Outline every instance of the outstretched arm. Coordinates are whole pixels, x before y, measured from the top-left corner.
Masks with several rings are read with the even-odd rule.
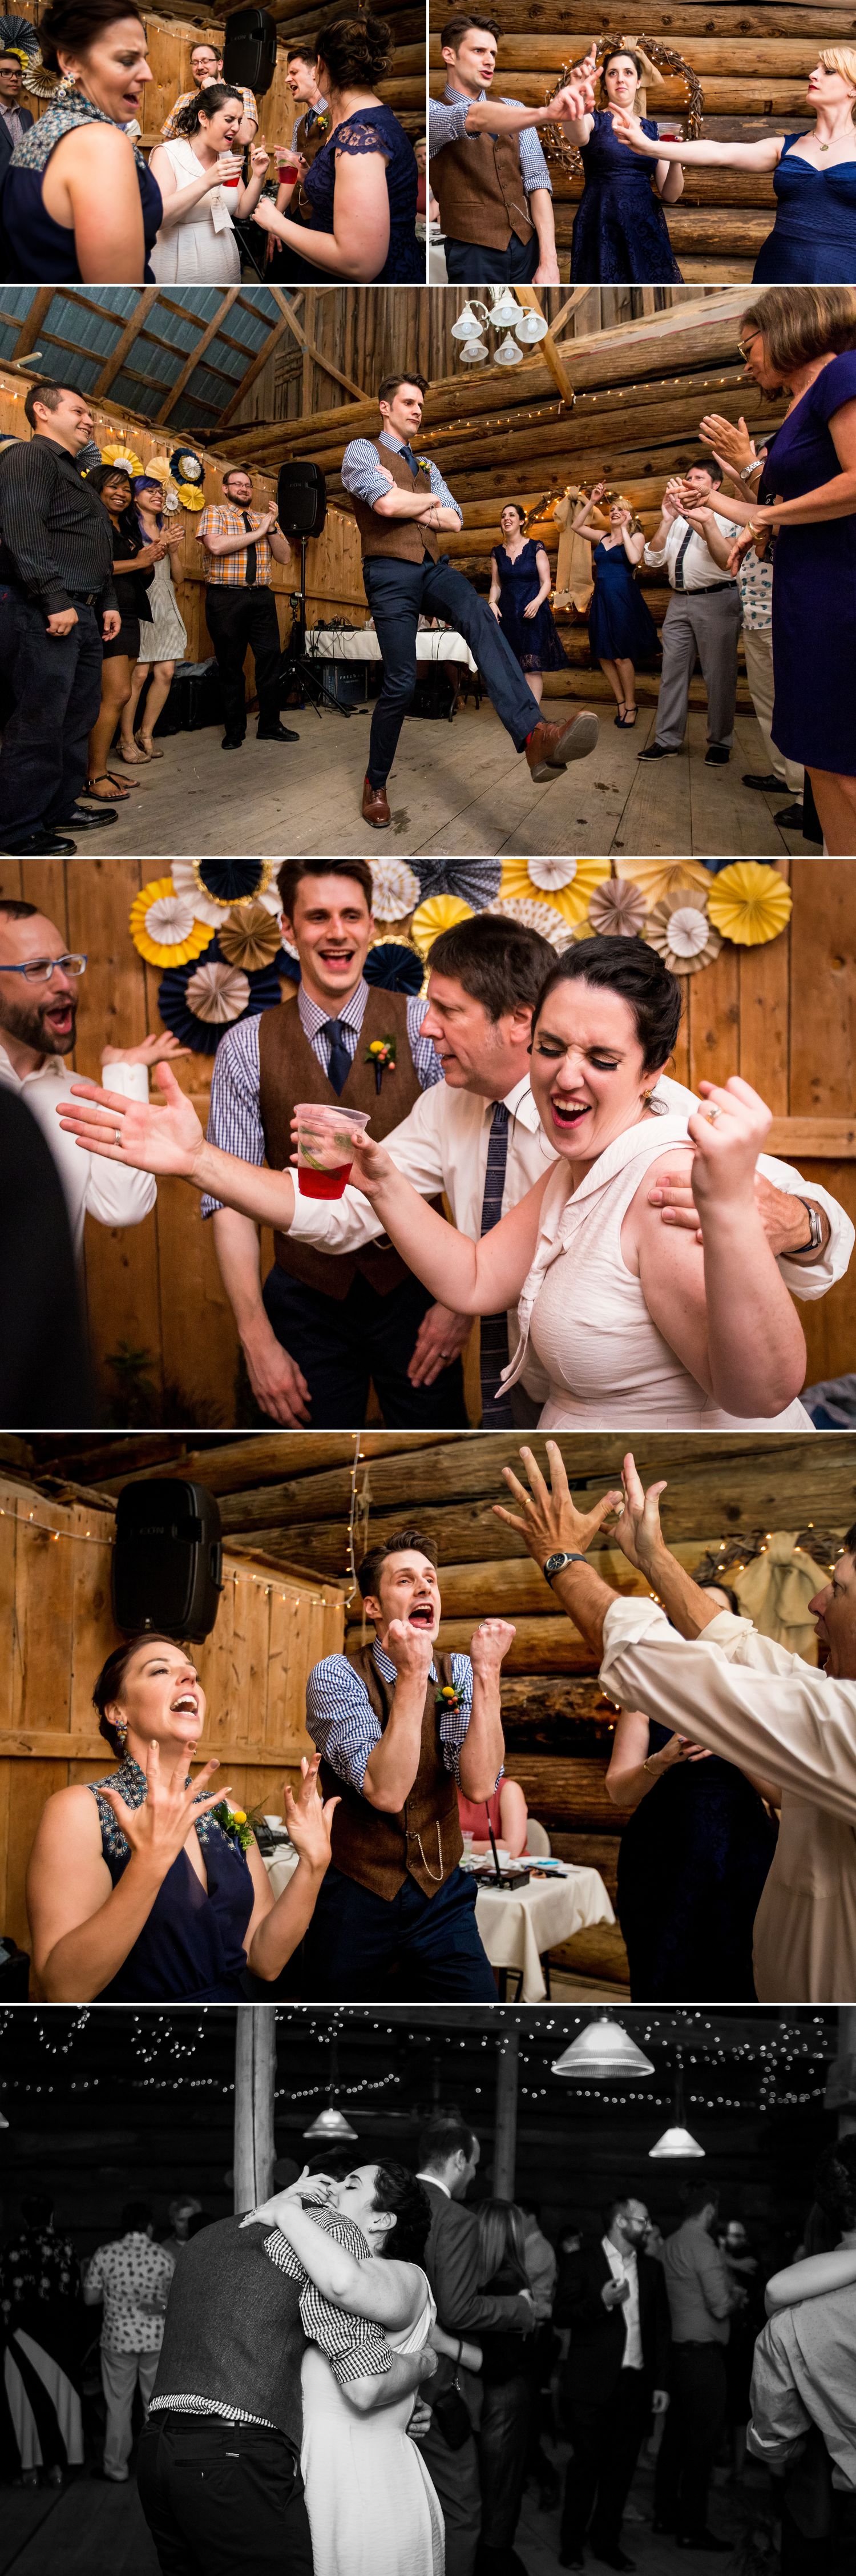
[[[771,2277],[765,2288],[766,2315],[771,2316],[783,2309],[808,2299],[856,2284],[856,2241],[852,2233],[835,2249],[795,2261]]]
[[[155,1067],[155,1081],[162,1095],[162,1106],[134,1101],[85,1081],[72,1086],[73,1103],[66,1098],[58,1107],[59,1122],[83,1150],[131,1168],[175,1176],[250,1218],[287,1230],[294,1212],[294,1182],[289,1172],[275,1173],[248,1163],[208,1142],[191,1103],[179,1086],[167,1062]]]
[[[773,171],[778,165],[784,143],[784,136],[765,136],[751,144],[680,139],[672,142],[645,134],[641,121],[628,110],[613,110],[613,124],[616,135],[640,155],[660,163],[676,163],[689,166],[734,168],[760,172]]]
[[[408,1184],[383,1148],[366,1135],[354,1139],[353,1179],[373,1205],[384,1228],[409,1267],[440,1300],[463,1314],[496,1314],[516,1303],[535,1250],[542,1197],[550,1172],[477,1244],[439,1217]]]
[[[615,1490],[608,1493],[587,1513],[580,1512],[572,1500],[560,1448],[554,1440],[546,1443],[551,1480],[549,1489],[531,1449],[523,1446],[520,1453],[530,1482],[528,1492],[508,1466],[502,1469],[503,1478],[521,1508],[515,1513],[499,1503],[493,1507],[498,1516],[523,1537],[530,1553],[542,1570],[549,1555],[564,1551],[583,1559],[595,1533],[620,1505],[623,1497]],[[600,1657],[603,1649],[603,1620],[617,1594],[587,1562],[574,1562],[552,1578],[552,1589],[590,1648]]]

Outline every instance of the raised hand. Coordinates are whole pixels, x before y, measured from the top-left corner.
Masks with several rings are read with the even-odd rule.
[[[524,1446],[520,1452],[531,1487],[529,1493],[509,1467],[502,1468],[503,1478],[523,1510],[517,1514],[498,1504],[493,1507],[495,1514],[522,1535],[533,1558],[541,1567],[550,1554],[561,1551],[583,1555],[608,1516],[622,1505],[622,1493],[610,1490],[589,1512],[580,1512],[572,1500],[560,1449],[555,1441],[546,1441],[551,1480],[549,1488],[530,1448]]]
[[[170,1174],[191,1177],[204,1142],[204,1131],[190,1101],[181,1090],[167,1063],[157,1065],[154,1077],[166,1103],[163,1108],[136,1102],[92,1084],[73,1083],[72,1093],[77,1106],[64,1099],[57,1110],[62,1128],[73,1135],[82,1149],[130,1167],[161,1175]]]
[[[149,1746],[144,1765],[148,1793],[142,1805],[130,1807],[117,1789],[105,1786],[100,1793],[111,1808],[132,1852],[150,1865],[159,1878],[163,1878],[183,1848],[192,1827],[205,1814],[230,1795],[227,1787],[200,1798],[200,1793],[219,1766],[217,1758],[209,1760],[188,1787],[180,1768],[168,1779],[161,1773],[159,1744],[155,1741]]]
[[[660,1497],[666,1490],[667,1480],[658,1481],[645,1493],[632,1453],[627,1453],[622,1466],[623,1508],[612,1536],[630,1563],[650,1578],[657,1552],[664,1546],[659,1514]]]
[[[321,1874],[325,1872],[331,1860],[331,1835],[334,1812],[340,1801],[337,1795],[323,1802],[316,1786],[321,1756],[317,1753],[311,1760],[301,1759],[301,1788],[295,1793],[287,1784],[283,1793],[283,1813],[292,1844],[300,1860]]]
[[[470,1655],[474,1674],[482,1677],[491,1676],[497,1673],[513,1641],[516,1631],[514,1625],[500,1618],[490,1618],[481,1622],[474,1632],[471,1640]]]
[[[390,1624],[385,1641],[385,1649],[393,1663],[399,1680],[424,1678],[426,1686],[434,1654],[434,1641],[428,1628],[412,1626],[409,1621],[393,1620]]]
[[[703,416],[699,428],[699,439],[714,449],[722,460],[728,459],[731,470],[739,473],[750,464],[757,461],[755,446],[742,415],[736,425],[720,415],[712,414]]]
[[[730,1202],[755,1205],[754,1182],[757,1158],[772,1123],[772,1113],[757,1093],[740,1077],[732,1076],[725,1087],[704,1081],[699,1084],[702,1106],[688,1118],[688,1130],[696,1149],[692,1177],[694,1197],[704,1231],[705,1215]]]
[[[668,521],[672,521],[678,516],[683,514],[684,504],[684,491],[680,478],[672,477],[666,483],[661,509],[663,518]]]
[[[189,1048],[182,1047],[176,1037],[170,1032],[149,1033],[137,1046],[125,1048],[106,1046],[102,1049],[101,1058],[102,1067],[117,1060],[128,1063],[140,1062],[150,1066],[162,1061],[171,1061],[181,1057],[189,1058],[192,1052]]]

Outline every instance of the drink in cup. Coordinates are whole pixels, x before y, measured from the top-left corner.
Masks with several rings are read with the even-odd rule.
[[[352,1168],[354,1138],[360,1136],[369,1124],[368,1114],[354,1112],[337,1105],[296,1104],[295,1111],[297,1130],[298,1187],[301,1194],[312,1198],[333,1200],[342,1195]]]
[[[297,181],[299,174],[299,163],[296,155],[290,146],[276,147],[277,170],[280,184],[291,184]]]

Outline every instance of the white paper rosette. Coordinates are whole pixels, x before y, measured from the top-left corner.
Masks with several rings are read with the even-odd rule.
[[[179,945],[191,935],[197,915],[190,899],[183,895],[160,896],[150,905],[145,914],[145,927],[151,940],[157,944],[167,947]]]
[[[549,903],[530,898],[511,897],[496,901],[490,910],[539,933],[558,949],[565,948],[571,936],[569,928],[559,913]]]
[[[672,913],[669,925],[670,943],[673,953],[688,961],[699,955],[707,943],[709,932],[706,916],[702,911],[687,904],[681,906]]]
[[[414,911],[420,900],[420,884],[414,872],[405,862],[391,858],[370,859],[373,890],[373,909],[377,917],[384,922],[393,922],[403,919]]]
[[[722,937],[707,915],[707,894],[690,889],[674,889],[659,900],[645,922],[643,936],[659,953],[666,967],[676,975],[694,973],[712,962],[722,947]]]
[[[223,907],[212,902],[198,886],[194,872],[194,862],[189,859],[176,859],[171,862],[170,872],[175,893],[187,898],[192,907],[193,918],[210,925],[212,929],[218,929],[224,917]]]
[[[250,997],[250,985],[247,975],[231,966],[214,960],[198,967],[185,988],[187,1005],[198,1019],[210,1024],[228,1024],[238,1019],[246,1008]]]
[[[535,886],[547,893],[567,887],[573,882],[577,872],[577,862],[574,858],[560,857],[530,858],[527,863],[529,876]]]

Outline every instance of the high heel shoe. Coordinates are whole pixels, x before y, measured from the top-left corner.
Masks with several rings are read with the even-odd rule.
[[[635,705],[631,710],[625,703],[624,711],[619,716],[617,720],[621,729],[634,729],[639,709]]]

